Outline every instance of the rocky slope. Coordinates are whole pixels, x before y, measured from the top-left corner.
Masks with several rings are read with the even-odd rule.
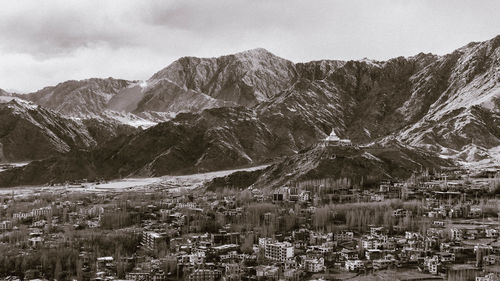
[[[360,148],[342,148],[330,149],[320,146],[286,158],[282,161],[267,168],[257,179],[253,184],[254,187],[262,188],[267,187],[273,188],[288,184],[292,182],[314,179],[335,178],[348,178],[356,182],[360,182],[362,177],[364,181],[377,181],[389,179],[403,179],[409,177],[415,171],[426,169],[453,167],[452,161],[445,160],[423,150],[409,147],[397,143],[393,143],[381,148],[370,147]]]
[[[500,35],[491,40],[480,43],[472,43],[450,54],[440,58],[417,74],[414,79],[420,78],[419,81],[429,81],[422,77],[433,77],[431,73],[441,73],[443,82],[442,90],[432,101],[428,109],[419,120],[407,126],[399,132],[390,136],[410,144],[421,146],[445,154],[461,153],[472,146],[481,149],[490,149],[500,146]],[[426,91],[421,91],[421,87],[426,87],[425,82],[416,85],[417,89],[412,97],[400,111],[405,112],[411,111],[413,104],[425,99]],[[476,159],[466,159],[459,157],[463,160],[471,161]]]
[[[168,80],[158,80],[149,83],[145,88],[139,87],[138,91],[133,91],[134,88],[130,88],[118,95],[111,100],[108,107],[113,110],[123,112],[131,112],[137,114],[152,112],[163,112],[175,114],[182,112],[198,112],[204,109],[210,108],[232,106],[237,106],[237,104],[215,99],[203,93],[193,90],[183,88]]]
[[[77,122],[63,118],[52,111],[43,108],[20,100],[15,99],[7,103],[0,103],[0,142],[2,145],[2,152],[0,153],[3,157],[2,161],[22,161],[45,158],[52,155],[61,154],[69,151],[74,147],[90,148],[96,144],[95,140],[90,136],[85,126]]]
[[[216,99],[231,102],[244,106],[252,106],[273,97],[286,88],[296,79],[295,65],[290,61],[278,57],[264,49],[259,48],[231,55],[214,58],[203,59],[192,57],[181,58],[152,76],[151,80],[167,79],[182,87],[204,93]]]
[[[132,127],[115,122],[105,122],[95,119],[90,119],[82,121],[66,118],[59,114],[53,111],[23,100],[13,97],[11,101],[0,103],[0,134],[1,156],[0,161],[5,162],[26,161],[46,158],[66,153],[73,149],[90,149],[119,135],[134,133],[136,130]]]

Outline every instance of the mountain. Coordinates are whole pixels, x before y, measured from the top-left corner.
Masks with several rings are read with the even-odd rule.
[[[132,112],[139,115],[143,112],[168,112],[174,114],[182,112],[199,112],[205,109],[220,107],[237,106],[251,107],[271,98],[291,85],[296,78],[295,65],[290,61],[278,57],[263,49],[255,49],[235,54],[214,58],[183,57],[156,73],[148,80],[128,88],[112,98],[109,104],[109,108],[116,111]]]
[[[20,97],[47,108],[52,109],[62,114],[75,117],[92,117],[100,115],[107,108],[107,104],[111,98],[115,95],[122,89],[132,84],[132,81],[122,80],[110,78],[104,79],[93,78],[79,81],[72,80],[61,83],[55,86],[47,87],[33,93],[20,96]]]
[[[461,154],[472,147],[491,149],[500,146],[500,35],[489,41],[478,43],[472,43],[450,54],[440,58],[430,66],[420,72],[416,78],[423,77],[433,77],[432,73],[440,73],[442,77],[442,91],[431,100],[432,102],[422,118],[392,136],[407,143],[424,147],[445,154]],[[425,91],[419,95],[414,94],[402,110],[406,112],[411,111],[413,105],[425,99]],[[480,157],[466,159],[459,157],[463,160],[471,161],[480,159]],[[429,87],[423,81],[418,87]]]
[[[0,175],[0,184],[9,185],[19,183],[25,173],[30,175],[29,183],[42,183],[52,176],[64,180],[56,174],[58,169],[78,171],[66,179],[105,177],[112,178],[136,175],[159,175],[223,169],[253,165],[301,155],[333,129],[341,136],[361,145],[374,144],[385,146],[398,145],[398,164],[404,159],[421,163],[422,152],[431,153],[427,157],[434,159],[433,153],[444,158],[470,162],[492,159],[498,156],[500,141],[499,111],[500,35],[488,41],[469,44],[447,55],[441,56],[421,53],[411,57],[400,57],[384,61],[363,60],[355,61],[322,60],[295,64],[261,49],[257,49],[218,58],[182,58],[152,76],[149,80],[127,84],[112,95],[105,107],[121,114],[166,121],[143,131],[111,139],[93,150],[76,150],[64,156],[38,162],[21,169]],[[373,171],[393,176],[406,175],[378,156],[383,161],[371,161]],[[337,164],[354,167],[363,161],[346,161]],[[45,167],[45,175],[38,175],[33,167]],[[404,164],[411,170],[417,166]],[[425,164],[432,166],[440,161]]]
[[[318,146],[306,151],[286,158],[282,161],[271,166],[262,173],[252,185],[260,188],[269,187],[274,188],[294,182],[314,179],[335,178],[348,178],[354,181],[375,182],[388,179],[404,179],[410,177],[414,171],[421,171],[425,169],[430,169],[448,167],[453,167],[453,163],[428,152],[396,143],[381,147],[343,148],[331,148]]]
[[[216,99],[231,102],[240,105],[249,107],[271,98],[289,86],[296,78],[295,66],[292,62],[278,57],[264,49],[260,48],[217,58],[209,58],[203,59],[192,57],[181,58],[152,76],[151,80],[167,79],[182,87],[204,93]]]
[[[90,119],[82,121],[66,118],[59,114],[51,110],[17,98],[14,98],[8,102],[0,103],[0,161],[6,161],[10,162],[36,160],[63,154],[75,149],[89,149],[103,142],[122,134],[129,134],[135,131],[132,127],[115,122],[104,122],[94,119]]]
[[[400,57],[382,62],[365,59],[358,61],[339,61],[325,60],[294,64],[263,49],[256,49],[217,58],[183,57],[153,75],[149,80],[135,83],[127,83],[116,88],[107,103],[101,102],[98,110],[80,109],[80,102],[75,107],[75,111],[90,111],[107,112],[107,117],[124,122],[146,124],[167,121],[180,112],[199,112],[210,108],[243,106],[257,109],[259,115],[274,121],[278,119],[289,127],[299,123],[313,128],[313,139],[320,139],[333,128],[343,135],[358,143],[368,143],[381,138],[396,138],[403,142],[422,147],[426,147],[440,153],[458,155],[466,146],[475,145],[488,149],[499,146],[498,134],[495,130],[498,126],[498,40],[498,36],[489,41],[469,44],[448,55],[442,56],[421,53],[409,58]],[[460,144],[449,139],[455,139],[450,129],[463,123],[459,120],[477,120],[464,127],[473,127],[486,121],[487,125],[467,132],[477,131],[482,133],[469,135],[463,132]],[[297,149],[312,142],[298,140],[293,149]],[[94,107],[91,102],[81,102],[82,106]],[[93,100],[93,93],[88,98],[81,101]],[[77,82],[88,84],[92,79]],[[36,103],[48,106],[37,99]],[[442,128],[433,128],[437,124]],[[83,89],[92,88],[86,85]]]
[[[0,103],[8,102],[16,98],[16,94],[14,94],[5,90],[1,89],[0,90]]]
[[[201,113],[181,113],[172,120],[128,136],[120,136],[102,144],[94,150],[75,150],[65,155],[34,162],[21,169],[14,169],[6,173],[0,173],[0,186],[24,184],[39,184],[55,181],[59,182],[67,180],[105,178],[110,179],[118,177],[137,176],[156,176],[218,170],[236,166],[249,166],[274,160],[278,157],[294,153],[287,144],[289,132],[282,135],[273,133],[271,129],[258,118],[255,112],[243,107],[228,107],[203,110]],[[72,171],[64,174],[60,171]]]
[[[311,180],[330,178],[347,178],[356,183],[372,184],[382,180],[407,178],[415,171],[453,166],[452,162],[438,157],[421,149],[417,149],[394,142],[382,148],[375,146],[356,148],[358,147],[326,147],[318,145],[294,155],[287,157],[280,161],[271,165],[264,169],[252,171],[242,171],[219,178],[215,178],[206,184],[207,189],[213,191],[228,187],[242,189],[250,186],[258,188],[275,188],[297,182]]]
[[[283,115],[287,120],[298,118],[316,130],[316,138],[324,137],[330,128],[335,128],[337,132],[357,143],[368,143],[383,139],[387,141],[395,139],[407,144],[428,149],[452,157],[457,157],[471,145],[488,150],[500,146],[499,122],[500,72],[499,47],[500,35],[486,42],[470,44],[448,55],[440,56],[421,54],[407,58],[401,57],[382,62],[364,60],[347,62],[325,61],[310,62],[296,65],[299,77],[293,85],[272,99],[257,106],[261,115]]]
[[[130,112],[145,117],[152,112],[156,113],[163,112],[173,115],[182,112],[198,112],[204,109],[231,106],[237,106],[237,104],[215,99],[203,93],[183,88],[176,84],[165,79],[150,81],[146,82],[144,87],[138,85],[127,88],[111,99],[108,105],[109,109],[120,112]]]
[[[2,161],[23,161],[43,158],[54,155],[64,153],[69,151],[74,147],[90,148],[96,144],[95,140],[90,136],[85,126],[72,120],[66,119],[49,110],[43,108],[17,99],[4,103],[0,103],[0,142],[1,146],[0,155]]]

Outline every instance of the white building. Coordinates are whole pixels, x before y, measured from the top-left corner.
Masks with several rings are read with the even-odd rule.
[[[450,231],[450,239],[453,240],[458,241],[463,240],[463,230],[461,229],[455,228],[451,228]]]
[[[327,137],[321,142],[323,146],[352,146],[352,144],[350,140],[348,139],[340,139],[336,134],[333,129],[332,130],[329,136]]]
[[[191,264],[196,265],[203,264],[205,257],[205,252],[201,251],[200,251],[193,253],[189,255],[189,259]]]
[[[52,208],[50,207],[42,207],[44,208],[34,209],[32,211],[32,216],[36,217],[47,216],[48,216],[52,214]]]
[[[294,249],[291,243],[285,242],[276,242],[274,243],[267,243],[265,246],[265,257],[268,259],[276,261],[285,261],[294,257]]]
[[[304,268],[306,272],[315,273],[317,273],[323,271],[325,268],[324,263],[324,259],[322,258],[306,258],[304,261]]]
[[[499,278],[498,274],[493,273],[489,273],[484,276],[477,276],[475,280],[478,281],[496,281],[500,280],[500,276]]]
[[[32,217],[32,212],[28,212],[24,213],[25,212],[21,212],[13,214],[13,219],[18,220],[20,220],[30,218]]]
[[[342,231],[342,232],[334,234],[334,241],[340,241],[338,242],[347,241],[352,241],[354,237],[354,233],[350,231]]]
[[[272,243],[274,242],[272,238],[259,238],[259,247],[265,248],[268,243]]]
[[[0,230],[8,230],[12,229],[13,225],[11,221],[3,221],[1,222],[0,223]]]
[[[155,232],[144,232],[143,234],[142,241],[142,245],[147,248],[151,250],[155,250],[157,247],[159,240],[160,242],[161,236],[161,235]]]
[[[430,257],[426,257],[424,260],[424,266],[427,271],[432,274],[437,274],[438,272],[438,267],[440,264],[438,256],[433,256],[432,258]]]
[[[495,238],[499,237],[499,231],[497,229],[491,228],[487,228],[489,229],[485,229],[485,234],[487,238]]]
[[[360,269],[364,268],[364,264],[362,260],[347,260],[345,263],[345,269],[349,271],[356,271]]]

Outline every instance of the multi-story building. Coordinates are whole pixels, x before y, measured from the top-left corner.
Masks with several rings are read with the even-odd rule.
[[[195,265],[203,263],[205,258],[205,252],[199,251],[197,252],[195,252],[189,255],[189,259],[190,263]]]
[[[195,269],[189,276],[189,281],[213,281],[217,280],[222,276],[221,271],[217,270],[205,269]]]
[[[265,249],[265,248],[268,243],[272,243],[275,241],[271,238],[259,238],[259,247],[261,247]]]
[[[291,243],[285,242],[275,242],[273,243],[267,243],[265,246],[265,257],[268,259],[276,261],[285,261],[285,260],[293,258],[294,254],[294,249]]]
[[[455,228],[451,228],[450,231],[450,239],[453,240],[458,241],[463,240],[463,230],[461,229]]]
[[[8,230],[12,229],[13,225],[11,221],[4,221],[0,222],[0,231],[4,230]]]
[[[366,236],[361,239],[361,242],[364,249],[379,249],[383,247],[386,241],[386,240],[382,238],[378,238],[371,236]]]
[[[141,242],[144,247],[150,250],[156,250],[159,242],[161,238],[161,235],[155,232],[152,232],[148,231],[143,233],[142,242]]]
[[[50,216],[52,213],[52,208],[50,207],[42,207],[44,208],[33,209],[32,211],[32,215],[33,217]]]
[[[352,241],[354,237],[354,233],[350,231],[342,231],[342,232],[334,234],[334,241],[342,242],[345,241]]]
[[[306,258],[304,261],[304,268],[306,272],[315,273],[317,273],[323,271],[325,268],[324,263],[324,259],[322,258]]]
[[[500,280],[500,275],[499,277],[498,273],[489,273],[484,276],[477,276],[475,280],[478,281],[496,281]]]
[[[359,260],[347,260],[345,263],[345,269],[349,271],[357,271],[364,268],[364,264],[363,261]]]
[[[163,281],[167,278],[164,272],[160,270],[155,270],[150,272],[143,271],[145,272],[131,272],[126,274],[126,279],[128,280],[141,281]]]
[[[426,257],[424,260],[424,266],[427,271],[432,274],[437,274],[440,264],[438,256],[434,256],[432,257]]]
[[[13,214],[13,219],[18,220],[20,220],[30,218],[32,217],[32,212],[21,212]]]

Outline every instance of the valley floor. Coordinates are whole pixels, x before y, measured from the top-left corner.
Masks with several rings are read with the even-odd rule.
[[[241,171],[254,171],[264,169],[269,165],[261,165],[252,167],[236,169],[186,175],[142,178],[128,178],[99,183],[93,183],[71,184],[56,186],[32,186],[18,187],[0,188],[0,195],[8,195],[19,196],[32,195],[43,192],[49,192],[56,193],[76,191],[81,192],[112,192],[133,191],[153,189],[167,189],[170,191],[178,191],[182,189],[190,190],[201,186],[205,183],[215,178],[222,177]],[[26,165],[28,163],[9,163],[16,166]]]

